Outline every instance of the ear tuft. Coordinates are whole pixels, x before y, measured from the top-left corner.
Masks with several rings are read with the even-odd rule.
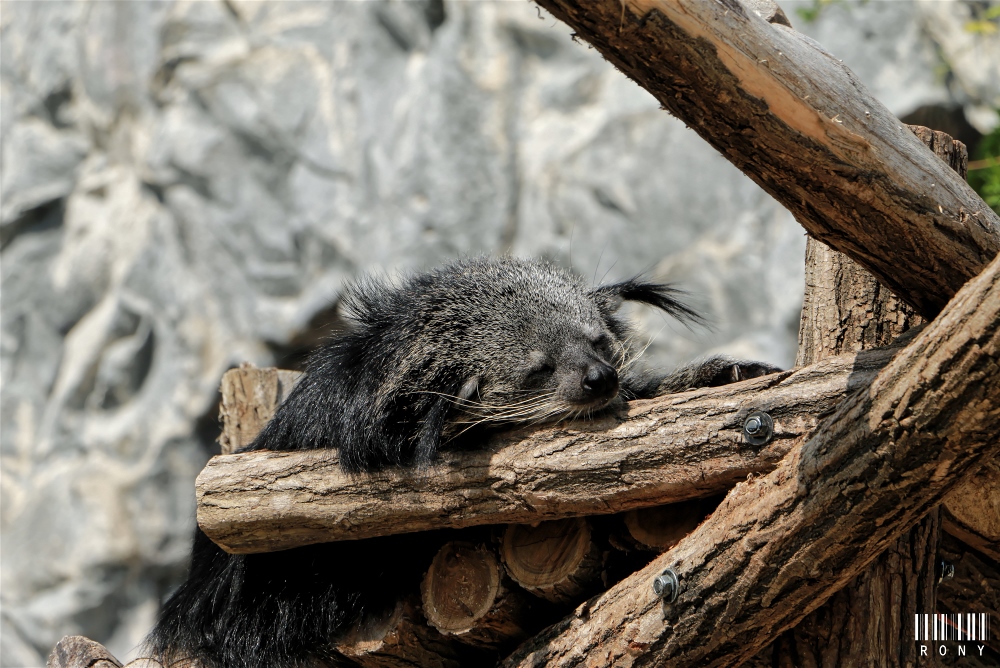
[[[618,310],[624,301],[634,301],[644,303],[659,308],[685,324],[695,324],[704,325],[705,321],[702,316],[682,302],[680,298],[684,293],[666,284],[645,282],[637,277],[622,282],[598,287],[590,293],[605,313],[611,314]]]

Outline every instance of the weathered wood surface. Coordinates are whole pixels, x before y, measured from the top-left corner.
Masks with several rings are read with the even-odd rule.
[[[862,86],[848,68],[812,40],[779,23],[770,24],[735,0],[536,0],[647,91],[794,214],[811,235],[856,260],[924,317],[933,317],[966,281],[979,274],[1000,250],[1000,219],[956,173],[934,155]]]
[[[1000,262],[999,257],[982,274],[963,288],[936,320],[928,325],[867,387],[855,393],[771,474],[737,486],[709,519],[681,543],[547,631],[527,642],[505,662],[505,666],[735,666],[752,656],[842,588],[936,505],[964,476],[1000,453]],[[682,586],[678,600],[664,608],[651,589],[653,578],[668,566],[678,574]]]
[[[262,428],[270,419],[279,405],[288,395],[300,376],[300,372],[270,368],[260,368],[244,363],[241,367],[227,371],[224,375],[220,387],[222,401],[220,407],[220,417],[223,427],[219,440],[222,454],[232,453],[252,442]]]
[[[934,560],[940,524],[936,509],[914,529],[907,532],[844,588],[791,629],[782,634],[767,651],[771,664],[860,665],[871,663],[887,668],[898,668],[937,665],[937,655],[921,656],[906,623],[915,613],[935,609],[935,587]],[[798,365],[811,364],[827,357],[887,345],[906,331],[923,323],[923,319],[853,260],[810,237],[807,244],[805,269],[806,283],[799,333]],[[931,151],[964,178],[968,159],[966,147],[946,134],[917,126],[907,126]]]
[[[47,659],[46,668],[121,668],[122,664],[101,644],[82,636],[65,636],[55,646]]]
[[[699,499],[668,505],[633,510],[625,513],[623,520],[630,538],[641,549],[662,552],[676,544],[695,529],[719,504],[719,497]]]
[[[477,647],[496,650],[502,648],[509,650],[529,635],[528,630],[532,625],[528,618],[532,604],[531,597],[514,585],[506,576],[502,564],[489,546],[456,541],[447,543],[436,554],[421,583],[421,595],[422,609],[430,625],[447,637]]]
[[[1000,628],[1000,563],[974,550],[959,540],[944,533],[938,553],[940,559],[954,568],[954,576],[942,580],[938,587],[938,603],[937,612],[959,614],[974,612],[984,612],[990,614],[989,627],[992,640],[981,655],[978,650],[979,642],[973,650],[970,642],[966,656],[952,664],[964,668],[994,668],[1000,665],[1000,644],[996,643],[997,634],[996,629]]]
[[[368,475],[346,475],[340,470],[336,451],[252,452],[214,457],[197,478],[198,522],[204,532],[226,550],[237,553],[263,552],[314,543],[444,528],[457,528],[486,524],[528,523],[557,518],[611,513],[712,495],[726,491],[749,474],[770,470],[844,399],[844,393],[867,385],[894,352],[883,350],[827,360],[817,365],[716,388],[706,388],[629,404],[625,415],[498,435],[481,450],[442,453],[438,462],[427,470],[390,470]],[[766,410],[775,421],[775,440],[759,450],[745,443],[741,429],[746,416],[754,410]]]
[[[976,472],[959,483],[956,487],[945,499],[943,505],[942,527],[947,532],[995,560],[1000,562],[1000,461],[994,460],[987,462]]]
[[[510,525],[505,529],[500,546],[500,553],[507,572],[515,582],[532,594],[553,602],[570,602],[581,597],[587,592],[594,593],[603,565],[603,548],[594,538],[588,521],[584,518],[569,518],[538,523],[537,525]]]

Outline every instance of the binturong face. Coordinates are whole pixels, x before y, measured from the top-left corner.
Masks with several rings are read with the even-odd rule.
[[[614,315],[623,300],[618,286],[591,288],[563,269],[535,262],[523,265],[509,259],[500,266],[475,267],[475,272],[489,271],[489,279],[469,283],[460,302],[476,312],[476,319],[457,312],[451,322],[471,323],[462,338],[475,344],[463,351],[453,350],[455,358],[467,360],[475,371],[460,390],[452,420],[458,424],[526,424],[590,415],[607,407],[618,398],[623,377],[634,358],[628,347],[629,328]]]

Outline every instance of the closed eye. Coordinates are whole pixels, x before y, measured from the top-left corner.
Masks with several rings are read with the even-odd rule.
[[[590,341],[593,347],[604,352],[610,351],[611,345],[610,337],[606,333],[602,333]]]
[[[551,363],[543,362],[530,369],[526,376],[526,383],[532,385],[541,383],[548,379],[554,372],[555,368]]]

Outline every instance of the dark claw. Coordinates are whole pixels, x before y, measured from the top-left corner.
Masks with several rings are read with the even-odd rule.
[[[762,362],[738,360],[722,369],[708,379],[706,386],[721,386],[782,371],[782,369],[768,363]]]

